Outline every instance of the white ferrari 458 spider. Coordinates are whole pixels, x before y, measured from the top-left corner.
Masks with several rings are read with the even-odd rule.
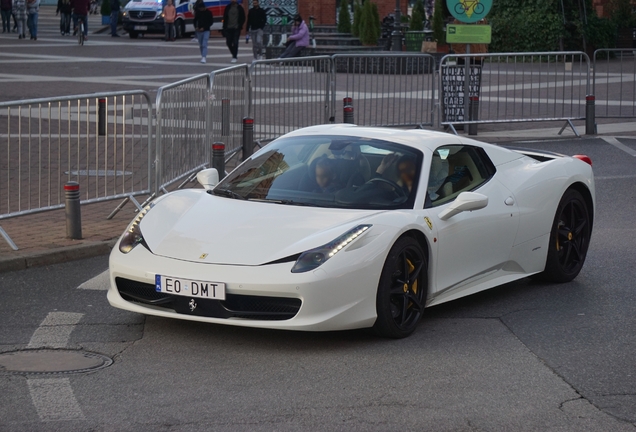
[[[572,157],[545,152],[503,148],[452,135],[428,131],[357,127],[352,125],[324,125],[294,131],[268,144],[219,182],[215,169],[202,170],[197,176],[204,189],[179,190],[157,198],[133,220],[110,255],[110,305],[143,314],[213,323],[266,328],[323,331],[373,327],[380,336],[399,338],[412,334],[426,308],[532,275],[554,282],[566,282],[575,278],[583,266],[591,235],[595,206],[595,188],[590,158],[580,155]]]

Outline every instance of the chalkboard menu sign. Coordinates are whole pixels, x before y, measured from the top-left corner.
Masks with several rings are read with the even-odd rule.
[[[464,95],[465,72],[466,70],[464,65],[442,66],[441,85],[441,93],[442,122],[460,123],[464,121],[465,100]],[[480,65],[470,65],[469,96],[479,96],[482,66]]]

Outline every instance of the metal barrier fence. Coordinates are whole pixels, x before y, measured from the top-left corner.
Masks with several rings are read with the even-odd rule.
[[[320,124],[328,123],[333,115],[330,111],[330,85],[332,69],[332,58],[327,56],[311,57],[257,61],[252,64],[249,72],[251,92],[250,103],[250,116],[254,119],[255,127],[254,136],[257,141],[268,141],[298,128]]]
[[[63,185],[70,180],[80,183],[82,204],[149,194],[151,187],[151,135],[152,107],[148,93],[141,91],[123,91],[56,98],[46,98],[0,103],[0,193],[0,219],[63,207],[64,203]]]
[[[214,142],[224,142],[227,153],[235,153],[241,148],[242,128],[242,119],[248,115],[249,87],[248,66],[244,64],[215,71],[210,74],[210,93],[209,97],[210,117],[210,145]]]
[[[594,52],[593,59],[593,94],[596,98],[596,117],[612,118],[631,117],[636,117],[636,57],[633,49],[599,49]]]
[[[153,193],[157,194],[170,184],[199,170],[209,162],[210,154],[209,137],[210,133],[209,110],[209,98],[210,78],[209,74],[202,74],[165,86],[158,89],[156,100],[156,137],[155,186]]]
[[[441,125],[542,121],[566,121],[578,136],[571,120],[584,120],[586,115],[586,96],[590,94],[590,59],[584,52],[538,52],[528,53],[454,54],[443,57],[439,68]],[[468,101],[464,97],[466,83],[464,79],[467,69],[467,62],[470,72]]]
[[[435,58],[429,54],[401,53],[383,53],[381,54],[342,54],[333,56],[332,115],[337,123],[344,121],[343,110],[339,105],[340,100],[345,104],[351,104],[353,111],[353,122],[358,125],[371,126],[433,126],[435,99]]]

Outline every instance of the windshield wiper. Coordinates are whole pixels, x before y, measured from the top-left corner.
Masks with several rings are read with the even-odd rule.
[[[228,189],[212,189],[214,190],[209,190],[206,192],[219,196],[242,200],[246,200],[246,198],[239,194],[235,192]]]
[[[310,206],[321,207],[321,205],[319,204],[303,202],[296,201],[289,199],[266,199],[248,198],[248,200],[252,201],[269,202],[277,204],[289,205],[302,206]]]

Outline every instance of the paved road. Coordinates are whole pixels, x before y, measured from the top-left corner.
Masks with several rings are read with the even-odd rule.
[[[78,46],[76,38],[68,36],[62,37],[59,32],[59,17],[55,17],[55,7],[43,6],[40,13],[38,41],[18,40],[16,33],[0,34],[0,102],[19,99],[133,89],[156,91],[158,87],[198,74],[229,66],[231,58],[224,41],[217,32],[213,32],[209,47],[208,64],[199,64],[200,57],[198,45],[188,38],[165,43],[158,34],[131,41],[123,32],[121,38],[112,38],[108,32],[97,34],[91,33],[101,28],[101,16],[90,16],[89,27],[89,39],[84,46]],[[251,46],[241,42],[238,61],[251,62]]]
[[[0,274],[0,352],[35,346],[43,333],[62,346],[87,349],[114,357],[115,363],[106,369],[83,375],[39,376],[0,375],[0,430],[196,431],[201,430],[413,430],[460,431],[491,430],[636,431],[636,286],[633,269],[636,235],[632,217],[636,209],[636,158],[627,152],[636,150],[636,139],[618,139],[622,146],[596,139],[522,144],[567,153],[586,153],[594,159],[598,201],[593,237],[586,265],[576,281],[563,285],[547,285],[524,280],[431,309],[415,334],[404,341],[381,340],[361,331],[334,333],[299,333],[225,327],[142,316],[113,309],[105,301],[107,257],[24,271]]]

